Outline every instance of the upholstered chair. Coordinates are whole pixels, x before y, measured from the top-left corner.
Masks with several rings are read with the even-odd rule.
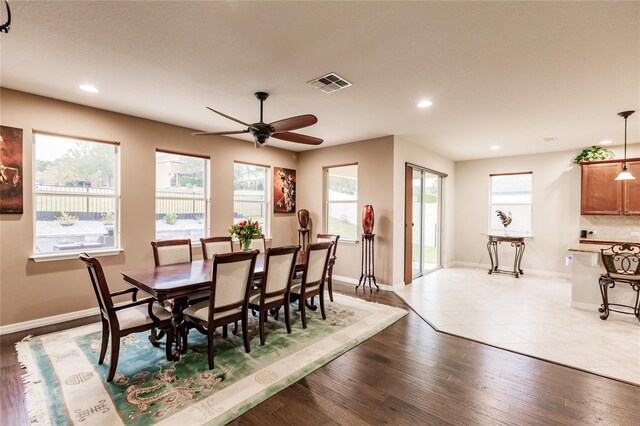
[[[258,251],[254,250],[246,252],[238,252],[213,255],[212,277],[209,300],[197,303],[186,308],[183,312],[184,319],[182,333],[184,350],[187,351],[187,339],[189,328],[196,327],[206,329],[208,346],[208,364],[210,369],[214,368],[214,332],[217,327],[224,326],[237,321],[242,321],[242,330],[245,352],[250,353],[250,345],[248,335],[248,298]]]
[[[192,261],[191,240],[187,239],[177,239],[173,240],[153,241],[151,243],[153,249],[155,265],[157,266],[191,262]]]
[[[307,299],[319,296],[322,318],[326,320],[326,315],[324,303],[324,284],[331,252],[333,246],[333,242],[322,242],[307,245],[306,261],[301,279],[295,279],[292,284],[290,292],[290,302],[298,301],[298,307],[301,312],[301,316],[303,328],[306,328],[306,303]],[[311,310],[315,310],[315,307],[310,306]]]
[[[109,342],[109,336],[111,336],[111,355],[109,371],[107,377],[108,383],[113,380],[118,362],[120,346],[120,338],[132,333],[150,330],[156,328],[166,331],[167,335],[166,355],[168,359],[173,359],[171,351],[173,335],[173,330],[170,313],[152,298],[136,300],[137,289],[132,288],[121,291],[110,292],[101,264],[97,259],[83,253],[79,257],[86,265],[89,273],[91,282],[97,299],[101,315],[102,329],[102,338],[99,359],[99,365],[103,364]],[[114,306],[112,297],[123,295],[131,293],[132,302],[122,305]]]
[[[340,236],[335,234],[318,234],[315,242],[332,242],[334,243],[331,256],[329,263],[327,275],[327,287],[329,295],[330,300],[333,301],[332,282],[332,278],[333,266],[336,260],[336,254],[339,240]]]
[[[232,238],[229,236],[224,236],[222,237],[214,237],[202,238],[200,239],[203,255],[203,259],[211,260],[215,254],[226,253],[233,252],[233,247]]]
[[[250,246],[250,250],[259,250],[261,254],[266,252],[266,240],[264,236],[257,236],[252,239]]]
[[[259,312],[259,328],[261,345],[265,345],[265,338],[264,325],[267,320],[269,310],[274,310],[274,315],[277,319],[277,313],[280,307],[284,306],[285,320],[287,332],[291,333],[289,301],[289,293],[300,247],[296,245],[294,246],[287,246],[267,249],[266,253],[264,266],[260,288],[260,293],[249,298],[249,308]]]

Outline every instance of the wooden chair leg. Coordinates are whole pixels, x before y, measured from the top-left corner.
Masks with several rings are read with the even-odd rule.
[[[99,364],[101,365],[103,364],[106,353],[109,340],[109,336],[110,332],[109,323],[103,319],[102,322],[102,337],[100,354],[99,359]]]
[[[303,329],[307,329],[306,318],[306,300],[304,300],[301,294],[299,301],[299,305],[301,314],[301,319],[303,327]]]
[[[333,266],[329,267],[327,283],[328,287],[329,297],[331,302],[333,302],[332,280],[332,267]]]
[[[319,294],[319,301],[321,313],[323,320],[326,320],[326,316],[324,300],[324,292],[321,288],[321,290]]]
[[[290,310],[289,299],[288,301],[287,299],[284,306],[285,322],[288,335],[289,334],[291,334],[290,312]]]
[[[233,332],[236,336],[238,333],[238,321],[235,321],[234,324],[234,330]]]
[[[225,325],[223,327],[223,338],[225,338],[225,340],[228,336],[228,327],[229,326]]]
[[[213,369],[214,367],[214,335],[213,337],[214,330],[212,329],[207,333],[208,355],[208,363],[209,369]]]
[[[180,332],[178,336],[176,336],[176,339],[182,339],[181,355],[187,352],[188,346],[188,339],[189,327],[187,323],[186,322],[183,324],[183,328]]]
[[[260,342],[261,346],[264,346],[265,342],[265,338],[264,327],[265,317],[267,314],[267,310],[262,310],[261,308],[259,315],[259,326]]]
[[[245,315],[242,321],[242,327],[243,339],[246,353],[250,353],[251,349],[250,348],[249,338],[248,327],[248,315]]]
[[[111,353],[110,366],[107,378],[107,382],[111,382],[113,380],[116,370],[118,360],[119,356],[120,340],[120,335],[117,333],[111,333]]]

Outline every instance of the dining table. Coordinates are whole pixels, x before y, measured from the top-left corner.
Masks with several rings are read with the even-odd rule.
[[[172,325],[174,329],[174,341],[166,344],[175,344],[175,351],[172,351],[174,360],[179,360],[181,353],[181,337],[180,333],[184,309],[188,306],[189,296],[210,289],[212,278],[213,260],[203,259],[205,260],[195,260],[191,262],[157,266],[151,266],[121,271],[124,281],[136,288],[148,294],[164,305],[165,301],[171,308]],[[254,279],[263,277],[265,255],[261,253],[257,256],[253,275]],[[300,272],[304,270],[307,256],[306,252],[300,252],[296,260],[295,272]],[[335,264],[335,257],[331,256],[329,266]],[[330,276],[326,279],[331,280]]]

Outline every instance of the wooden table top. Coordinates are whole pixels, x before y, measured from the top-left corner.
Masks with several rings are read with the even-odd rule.
[[[160,266],[152,266],[122,271],[121,273],[125,281],[151,295],[162,300],[185,296],[204,289],[210,286],[213,260],[197,260],[189,263],[184,263]],[[264,254],[259,254],[256,260],[254,272],[254,277],[260,277],[264,269]],[[302,252],[298,255],[296,270],[302,270],[306,261],[306,253]],[[336,260],[332,257],[331,262]]]

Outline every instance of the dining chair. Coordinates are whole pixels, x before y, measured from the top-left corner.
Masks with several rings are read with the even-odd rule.
[[[182,326],[181,335],[183,339],[183,347],[186,352],[188,345],[187,336],[190,328],[206,328],[208,350],[208,362],[210,370],[214,368],[214,332],[217,327],[224,326],[237,321],[242,321],[242,331],[245,350],[249,354],[250,348],[248,329],[248,298],[258,251],[253,249],[252,251],[217,254],[213,256],[212,274],[209,300],[200,302],[186,308],[183,312],[184,321]]]
[[[287,333],[291,334],[290,313],[289,301],[290,297],[289,293],[300,247],[297,245],[293,245],[267,249],[265,257],[264,266],[260,288],[260,293],[249,298],[249,308],[259,312],[259,326],[260,340],[262,347],[265,343],[264,325],[267,320],[269,310],[274,310],[276,316],[280,307],[284,305],[285,321]]]
[[[175,239],[173,240],[152,241],[151,243],[153,250],[155,265],[158,266],[192,262],[191,239]]]
[[[333,302],[332,281],[332,277],[333,267],[335,263],[336,257],[337,248],[340,235],[334,234],[318,234],[315,242],[332,242],[334,243],[331,256],[329,263],[327,275],[327,286],[330,300]]]
[[[307,328],[306,319],[306,300],[315,296],[319,296],[322,318],[326,320],[326,315],[324,303],[324,283],[326,275],[333,242],[322,242],[307,245],[306,258],[302,278],[293,280],[290,292],[290,302],[298,301],[298,307],[301,313],[301,316],[303,328]]]
[[[233,252],[233,244],[231,236],[223,236],[221,237],[216,237],[200,238],[201,245],[203,254],[203,259],[211,260],[215,254]]]
[[[103,364],[109,342],[109,336],[111,336],[111,354],[109,371],[107,377],[107,382],[111,382],[114,377],[119,356],[121,338],[132,333],[150,330],[155,328],[165,330],[167,334],[166,355],[168,360],[174,359],[171,352],[173,336],[173,329],[170,313],[153,298],[148,298],[137,300],[137,288],[132,288],[114,292],[110,292],[100,261],[83,252],[79,257],[87,266],[91,281],[99,306],[102,325],[102,335],[99,364]],[[114,306],[113,297],[127,294],[131,292],[132,302],[122,305]]]
[[[601,249],[601,260],[605,270],[601,275],[599,279],[599,284],[603,302],[601,306],[598,310],[601,313],[600,318],[606,320],[611,312],[614,312],[634,315],[640,321],[640,244],[632,243],[622,243],[620,244],[615,244],[608,248]],[[628,284],[636,294],[633,306],[609,302],[608,291],[609,288],[614,289],[616,284]],[[610,307],[622,308],[625,310],[614,309]]]

